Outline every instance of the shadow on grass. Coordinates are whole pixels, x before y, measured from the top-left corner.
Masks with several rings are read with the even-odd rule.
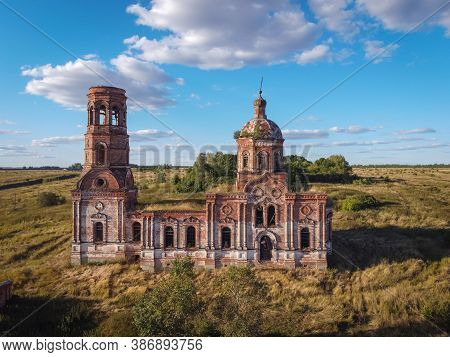
[[[82,336],[88,334],[97,325],[97,318],[92,307],[93,301],[73,298],[67,298],[63,297],[54,299],[49,302],[47,297],[22,297],[14,295],[6,307],[0,310],[0,336],[36,336],[40,337],[57,336]],[[35,311],[47,301],[48,303],[12,330],[15,325]]]
[[[340,270],[347,270],[364,269],[382,262],[399,262],[414,258],[426,261],[438,261],[445,257],[450,256],[450,229],[403,228],[395,227],[388,227],[384,228],[366,228],[337,231],[333,231],[333,253],[330,260],[330,267]]]

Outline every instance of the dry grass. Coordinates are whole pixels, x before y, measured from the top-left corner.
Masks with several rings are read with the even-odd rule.
[[[313,189],[326,191],[336,202],[355,192],[369,193],[382,203],[380,208],[355,212],[335,211],[333,220],[335,253],[332,259],[332,268],[326,271],[261,271],[257,273],[270,285],[270,295],[264,320],[264,331],[272,335],[446,335],[448,330],[450,246],[449,241],[449,223],[450,169],[411,169],[356,169],[357,175],[376,178],[371,185],[339,185],[331,184],[315,185]],[[0,332],[6,330],[28,313],[50,298],[54,299],[37,314],[10,334],[15,335],[128,335],[133,333],[129,324],[130,308],[143,293],[164,278],[164,274],[150,274],[141,272],[136,264],[111,264],[70,267],[69,261],[71,234],[71,209],[69,191],[74,187],[76,179],[0,191],[0,280],[9,279],[14,281],[14,298],[12,303],[0,317]],[[203,195],[174,194],[154,184],[140,194],[141,206],[162,209],[184,208],[189,209],[203,208]],[[37,207],[36,198],[40,191],[53,191],[65,196],[68,202],[62,205],[44,208]],[[211,277],[224,271],[198,273],[197,279],[201,295],[211,299],[216,293]],[[390,181],[380,180],[380,176],[389,176]],[[12,177],[0,178],[0,185]]]

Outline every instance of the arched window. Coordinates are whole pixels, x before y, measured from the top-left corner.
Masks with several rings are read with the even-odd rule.
[[[189,226],[186,230],[186,246],[187,248],[191,248],[195,247],[196,239],[196,232],[194,227],[193,226]]]
[[[99,109],[99,124],[101,125],[105,125],[106,123],[106,108],[103,104]]]
[[[102,242],[103,240],[103,223],[101,222],[96,222],[94,226],[94,241],[97,242]]]
[[[97,164],[100,165],[105,165],[106,161],[106,152],[105,145],[103,144],[99,144],[97,148]]]
[[[243,168],[249,167],[248,166],[249,156],[248,152],[244,152],[242,157],[242,161],[243,165],[242,163]]]
[[[310,233],[308,228],[306,227],[305,227],[301,229],[300,238],[301,249],[306,249],[310,247]]]
[[[279,152],[275,152],[274,155],[274,171],[277,172],[281,170],[281,163],[280,154]]]
[[[141,241],[141,224],[138,222],[134,222],[132,226],[133,236],[133,241],[137,242]]]
[[[119,121],[120,113],[119,109],[117,107],[113,107],[112,109],[111,116],[111,125],[119,125]]]
[[[167,248],[173,248],[174,246],[174,231],[172,227],[171,226],[167,226],[164,230],[164,247]]]
[[[94,123],[94,108],[91,106],[89,110],[89,125],[93,125]]]
[[[221,237],[222,243],[221,245],[222,249],[227,249],[231,247],[231,229],[228,227],[223,227],[221,231]]]
[[[257,166],[258,170],[266,170],[267,168],[267,157],[265,152],[259,152],[257,156]]]
[[[255,210],[255,225],[258,227],[260,227],[264,225],[264,216],[263,209],[261,206],[257,206]]]
[[[273,227],[276,226],[276,210],[274,206],[273,205],[269,205],[268,207],[267,214],[267,222],[269,227]]]

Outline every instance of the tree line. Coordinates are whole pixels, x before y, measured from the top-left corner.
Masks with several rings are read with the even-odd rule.
[[[346,183],[351,182],[356,177],[353,173],[350,165],[342,155],[334,155],[313,161],[308,160],[302,156],[296,155],[284,156],[284,164],[287,174],[287,178],[289,189],[293,191],[300,191],[308,189],[310,182],[333,182]],[[172,182],[177,192],[201,192],[221,184],[229,184],[234,182],[236,178],[237,164],[237,158],[236,154],[227,154],[220,152],[215,153],[200,153],[192,166],[187,171],[185,176],[181,177],[178,174],[173,177]]]

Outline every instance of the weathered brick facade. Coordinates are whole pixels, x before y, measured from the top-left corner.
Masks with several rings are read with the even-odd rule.
[[[327,268],[327,256],[331,251],[331,228],[332,210],[327,205],[327,195],[315,192],[293,193],[288,191],[283,163],[283,138],[280,128],[272,121],[268,120],[265,113],[266,101],[260,96],[254,101],[254,117],[243,127],[237,140],[238,169],[235,192],[223,193],[206,193],[206,208],[200,211],[140,211],[135,209],[137,191],[129,164],[129,142],[126,126],[126,103],[125,90],[109,87],[91,87],[88,94],[88,128],[85,138],[85,164],[76,190],[72,191],[73,203],[73,231],[72,260],[74,264],[118,259],[139,260],[142,268],[148,271],[156,271],[169,267],[177,257],[191,256],[198,267],[210,269],[237,264],[252,264],[256,266],[293,268],[302,267]]]

